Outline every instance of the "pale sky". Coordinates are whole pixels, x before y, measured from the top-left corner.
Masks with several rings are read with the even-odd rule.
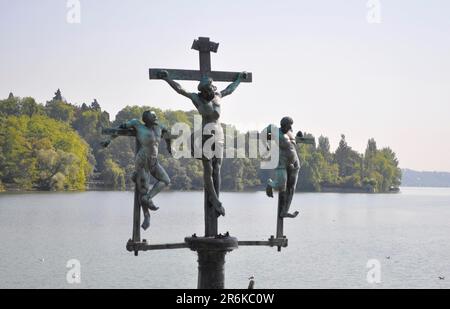
[[[363,151],[369,138],[374,137],[380,147],[389,146],[397,153],[402,168],[450,171],[450,0],[381,0],[381,23],[367,23],[367,0],[255,1],[176,0],[162,1],[136,0],[81,0],[81,24],[67,24],[67,0],[0,0],[0,98],[6,98],[11,90],[16,96],[32,96],[42,103],[50,99],[57,88],[61,88],[64,97],[74,104],[89,103],[95,98],[113,116],[126,105],[149,105],[165,109],[194,109],[187,99],[176,94],[163,81],[148,80],[148,68],[155,67],[198,69],[198,53],[190,49],[193,39],[206,35],[220,44],[218,53],[211,56],[214,70],[251,71],[255,75],[253,84],[242,84],[236,92],[222,101],[222,122],[236,125],[240,130],[259,129],[270,123],[277,123],[285,115],[293,116],[295,129],[329,137],[333,148],[337,146],[341,133],[345,134],[350,145],[358,151]],[[196,83],[181,82],[188,89],[196,90]],[[220,89],[227,84],[217,83]]]

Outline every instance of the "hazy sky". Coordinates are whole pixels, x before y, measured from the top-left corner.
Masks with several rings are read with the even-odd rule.
[[[213,70],[253,71],[255,83],[243,85],[231,96],[222,101],[222,121],[235,125],[240,129],[259,129],[270,123],[276,123],[285,115],[291,115],[295,122],[295,128],[330,137],[333,148],[337,145],[341,133],[345,134],[350,145],[358,151],[363,151],[369,138],[374,137],[380,147],[389,146],[397,153],[402,167],[424,170],[450,170],[450,0],[381,0],[381,24],[367,23],[367,0],[261,1],[217,1],[81,0],[81,24],[67,24],[67,0],[0,0],[0,98],[5,98],[11,90],[16,96],[33,96],[40,102],[50,99],[57,88],[61,88],[64,97],[73,104],[90,103],[94,97],[114,117],[117,111],[127,105],[149,105],[166,109],[194,109],[189,100],[175,94],[163,81],[148,80],[148,67],[198,69],[198,53],[190,49],[194,37],[207,36],[221,44],[218,53],[212,56]],[[196,83],[184,82],[185,88],[196,89]],[[227,85],[218,82],[219,89]]]

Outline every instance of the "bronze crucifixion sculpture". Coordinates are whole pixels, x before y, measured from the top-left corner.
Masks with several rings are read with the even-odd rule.
[[[155,208],[151,199],[154,195],[150,192],[159,192],[159,184],[148,192],[148,186],[142,190],[136,181],[135,194],[133,228],[133,237],[127,243],[126,249],[138,255],[138,251],[175,249],[188,248],[198,253],[198,288],[223,289],[225,281],[224,274],[225,255],[241,246],[259,246],[278,247],[279,252],[282,247],[288,247],[288,239],[283,233],[283,218],[296,215],[288,212],[298,171],[294,163],[294,168],[287,178],[280,177],[270,182],[267,190],[268,194],[272,195],[271,189],[288,188],[289,194],[281,194],[279,201],[276,237],[272,236],[267,240],[259,240],[239,241],[228,232],[222,234],[218,234],[218,217],[226,213],[219,199],[220,187],[220,170],[222,156],[212,149],[213,157],[208,156],[206,144],[212,148],[219,148],[223,141],[217,134],[221,129],[219,118],[221,113],[220,106],[220,99],[232,93],[241,82],[252,82],[252,74],[244,72],[220,72],[211,70],[211,52],[217,52],[219,43],[210,42],[209,38],[201,37],[193,42],[192,49],[199,51],[200,63],[200,70],[149,69],[150,79],[164,80],[178,93],[190,99],[202,117],[202,129],[200,141],[200,158],[195,155],[197,147],[194,146],[194,155],[202,160],[204,171],[205,199],[204,203],[205,231],[204,237],[194,234],[190,237],[186,237],[183,243],[152,244],[145,239],[141,240],[139,227],[140,217],[140,205],[143,204]],[[139,131],[144,132],[146,137],[150,129],[154,129],[156,133],[155,148],[149,149],[154,151],[149,153],[152,158],[157,154],[157,145],[162,137],[167,140],[170,149],[170,139],[174,137],[165,130],[157,125],[154,121],[145,126],[134,120],[118,128],[110,129],[104,129],[103,133],[114,137],[120,135],[137,136],[137,143],[141,143]],[[291,129],[291,120],[283,132],[270,132],[270,137],[282,137],[282,143],[275,146],[274,150],[281,150],[288,146],[288,150],[285,154],[289,156],[293,154],[294,143],[291,134],[286,135]],[[192,93],[185,90],[174,80],[193,80],[200,81],[197,93]],[[218,92],[212,81],[231,82],[229,86]],[[167,179],[159,179],[157,172],[154,176],[160,181],[162,186],[168,183]],[[302,135],[294,139],[297,143],[303,140]],[[286,187],[277,185],[283,183],[286,178]],[[211,136],[214,142],[211,146]],[[191,140],[191,146],[196,144]],[[142,146],[138,144],[137,150]],[[294,181],[287,180],[288,177]]]
[[[211,42],[209,38],[201,37],[193,42],[192,49],[199,51],[200,70],[150,69],[150,79],[160,79],[164,80],[178,93],[190,99],[202,117],[202,129],[206,131],[206,127],[212,128],[211,134],[202,134],[200,159],[202,160],[204,172],[205,202],[205,237],[214,236],[218,234],[217,217],[221,215],[225,215],[225,210],[219,199],[220,189],[220,173],[222,161],[222,154],[216,155],[209,157],[203,154],[203,144],[212,137],[214,138],[214,143],[213,147],[222,149],[223,141],[223,136],[218,133],[221,129],[219,121],[220,113],[220,99],[233,93],[241,82],[252,82],[252,74],[245,72],[240,73],[236,72],[225,72],[211,71],[211,52],[217,52],[219,43]],[[200,81],[198,88],[198,93],[189,92],[174,80],[195,80]],[[232,82],[228,87],[218,92],[212,81]],[[194,140],[191,145],[194,146]]]

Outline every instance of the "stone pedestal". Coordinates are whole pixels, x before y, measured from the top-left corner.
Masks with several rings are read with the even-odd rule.
[[[220,236],[213,237],[186,237],[185,241],[190,249],[197,252],[198,256],[198,289],[224,289],[224,280],[225,276],[224,271],[225,257],[226,253],[238,248],[238,242],[237,238],[228,236],[225,237]]]

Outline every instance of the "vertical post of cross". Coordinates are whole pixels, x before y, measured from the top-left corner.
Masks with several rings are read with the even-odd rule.
[[[193,41],[192,49],[197,50],[199,54],[200,71],[202,76],[207,76],[211,71],[211,52],[217,53],[218,48],[219,44],[211,41],[206,37],[199,37],[199,39]],[[205,190],[204,196],[205,218],[205,237],[212,237],[218,235],[218,217],[217,213],[209,200],[209,193]],[[218,196],[220,188],[219,188],[217,184],[215,187]]]
[[[281,214],[282,208],[281,210],[281,205],[283,205],[283,200],[281,195],[279,192],[278,197],[278,207],[277,214],[276,237],[278,239],[280,239],[284,237],[284,230],[283,232],[284,226],[284,220]],[[281,250],[281,246],[278,246],[278,251],[280,252]]]
[[[192,49],[199,51],[200,72],[204,75],[209,75],[207,74],[211,72],[211,54],[209,53],[213,52],[216,53],[218,49],[219,43],[212,42],[209,38],[205,37],[199,37],[199,39],[198,40],[194,40],[192,47]]]
[[[219,215],[215,208],[210,201],[209,195],[206,188],[204,193],[205,229],[205,237],[199,237],[195,234],[190,237],[186,237],[185,242],[191,250],[196,251],[198,255],[198,288],[212,288],[219,289],[224,288],[224,266],[226,253],[238,248],[238,240],[227,233],[223,235],[218,234],[218,219]],[[200,70],[163,69],[159,68],[149,68],[149,75],[150,79],[161,79],[161,71],[166,71],[172,80],[191,80],[202,81],[206,76],[217,82],[235,82],[240,73],[238,72],[212,71],[211,65],[211,52],[217,53],[219,43],[212,42],[208,37],[200,37],[193,42],[191,49],[199,51]],[[241,79],[241,82],[252,83],[252,74],[249,72],[246,77]],[[214,184],[216,193],[219,197],[220,191],[220,187],[218,182]]]
[[[141,206],[140,197],[140,193],[138,189],[137,183],[135,183],[134,199],[133,216],[133,223],[132,236],[129,240],[127,244],[127,248],[135,248],[135,244],[139,243],[141,241],[140,228],[140,216]],[[136,136],[136,131],[133,129],[104,128],[103,128],[102,133],[103,135],[116,136],[131,136],[136,138],[135,150],[135,154],[138,153],[141,146]],[[134,256],[138,256],[138,249],[134,250]]]
[[[136,178],[135,187],[134,199],[133,220],[133,224],[132,239],[133,243],[137,243],[141,241],[140,230],[140,214],[141,208],[140,195],[138,189],[137,180]],[[138,152],[140,145],[136,137],[135,153],[139,153]],[[134,256],[138,256],[138,252],[136,249],[134,252]]]

